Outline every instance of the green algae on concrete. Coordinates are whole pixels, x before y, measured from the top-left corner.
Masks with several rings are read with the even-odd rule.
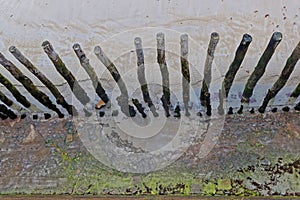
[[[229,179],[219,179],[217,182],[217,189],[220,190],[228,190],[232,189],[231,182],[231,180]]]
[[[206,182],[208,183],[204,183],[203,186],[203,193],[206,195],[212,195],[216,194],[217,191],[216,184],[212,182]]]
[[[195,184],[199,181],[193,177],[195,176],[191,173],[183,172],[178,172],[171,170],[163,170],[155,172],[154,172],[147,175],[141,175],[141,183],[144,187],[146,189],[145,193],[156,194],[177,194],[188,195],[192,192],[191,191],[190,189],[192,184]]]

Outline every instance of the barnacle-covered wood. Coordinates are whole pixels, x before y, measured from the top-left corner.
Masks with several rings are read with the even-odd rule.
[[[12,106],[13,105],[13,101],[7,97],[4,93],[0,91],[0,100],[8,106]]]
[[[37,88],[30,79],[26,76],[11,62],[5,58],[3,54],[0,53],[0,64],[4,66],[15,78],[19,81],[30,94],[42,104],[48,108],[56,112],[59,116],[60,117],[64,117],[64,114],[52,103],[50,99],[46,94],[39,90]]]
[[[144,55],[142,46],[142,42],[141,38],[138,37],[134,39],[135,49],[136,47],[137,63],[137,70],[138,80],[141,86],[142,93],[144,101],[147,103],[150,110],[153,114],[154,116],[158,116],[158,115],[154,106],[151,98],[149,92],[146,78],[145,73]]]
[[[210,41],[208,46],[206,59],[204,69],[204,78],[202,82],[202,86],[200,96],[201,105],[206,106],[206,102],[207,96],[209,92],[210,85],[212,76],[212,65],[214,57],[214,53],[217,45],[219,41],[219,35],[217,32],[213,32],[211,35]]]
[[[11,93],[19,103],[21,103],[24,107],[28,108],[32,105],[30,103],[26,98],[26,97],[22,95],[10,81],[0,73],[0,83],[6,87]]]
[[[48,56],[54,65],[57,71],[62,75],[69,85],[72,91],[78,100],[84,105],[86,105],[90,100],[83,88],[79,85],[78,81],[76,80],[74,76],[67,68],[64,63],[59,56],[54,50],[52,46],[49,41],[44,41],[42,44],[44,51]]]
[[[267,65],[275,51],[276,47],[278,46],[282,39],[282,34],[279,32],[274,32],[271,38],[267,47],[263,53],[258,63],[248,80],[245,86],[242,97],[242,101],[247,102],[248,102],[253,93],[253,91],[257,83],[263,75],[267,66]]]
[[[169,72],[167,66],[165,52],[165,40],[164,35],[163,33],[159,33],[156,35],[157,43],[157,61],[159,65],[161,73],[162,79],[163,94],[161,98],[161,99],[166,116],[169,117],[170,115],[169,111],[171,103],[170,102],[170,93]]]
[[[225,95],[227,97],[234,80],[235,77],[242,63],[247,52],[249,46],[252,40],[252,37],[248,34],[244,34],[242,39],[235,53],[235,56],[233,62],[231,63],[227,72],[224,79],[223,84]]]
[[[300,41],[293,51],[291,55],[287,60],[285,65],[278,79],[277,80],[270,89],[269,89],[267,94],[263,101],[263,103],[259,109],[260,112],[264,112],[270,100],[275,97],[278,93],[285,85],[290,76],[294,69],[296,64],[300,58]]]
[[[189,69],[188,52],[188,36],[187,34],[183,34],[180,38],[181,52],[181,63],[182,81],[182,88],[183,102],[185,110],[185,115],[187,116],[191,115],[190,114],[188,110],[189,109],[188,106],[190,99],[190,73]]]
[[[15,46],[11,46],[9,49],[9,50],[18,61],[20,62],[33,74],[47,87],[56,99],[56,102],[66,109],[70,115],[76,114],[77,112],[75,107],[67,103],[65,99],[60,92],[52,82],[41,72],[31,63],[31,61],[26,58]]]
[[[296,98],[300,95],[300,82],[293,91],[291,95],[289,96]]]
[[[94,88],[98,96],[106,103],[110,102],[109,101],[109,97],[107,95],[105,90],[102,86],[96,73],[94,69],[90,64],[89,60],[79,44],[77,43],[73,45],[73,48],[81,64],[81,65],[87,73],[91,79]]]
[[[116,67],[111,61],[105,54],[99,45],[94,48],[94,52],[97,57],[104,65],[108,70],[117,84],[121,92],[121,94],[117,99],[119,106],[120,104],[121,110],[126,116],[134,117],[136,113],[136,112],[133,107],[134,106],[129,105],[129,98],[128,91],[126,85],[121,76],[119,72]]]

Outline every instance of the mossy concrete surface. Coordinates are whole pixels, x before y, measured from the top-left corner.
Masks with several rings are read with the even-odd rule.
[[[71,119],[32,120],[28,117],[24,119],[12,121],[6,120],[0,121],[0,191],[1,195],[28,194],[32,195],[47,194],[100,195],[150,195],[149,199],[154,195],[168,195],[247,196],[300,196],[300,124],[299,111],[262,114],[246,114],[226,116],[225,125],[216,145],[206,157],[201,159],[196,156],[201,142],[190,147],[181,158],[169,166],[161,170],[145,174],[134,174],[120,172],[105,166],[88,152],[80,140]]]

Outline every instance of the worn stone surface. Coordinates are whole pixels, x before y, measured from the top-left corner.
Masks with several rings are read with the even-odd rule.
[[[7,120],[0,120],[0,194],[7,194],[122,194],[134,195],[141,194],[182,194],[219,195],[300,195],[300,131],[300,123],[299,112],[286,112],[260,114],[231,115],[226,117],[225,125],[217,143],[209,154],[204,158],[198,158],[197,156],[201,142],[192,145],[181,158],[169,166],[161,170],[145,174],[135,174],[118,172],[103,165],[91,155],[82,144],[71,119],[64,119],[32,120],[28,117],[22,120],[13,121]]]

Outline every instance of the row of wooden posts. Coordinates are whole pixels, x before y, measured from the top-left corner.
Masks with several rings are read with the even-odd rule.
[[[94,51],[95,55],[104,65],[110,73],[120,89],[121,94],[117,99],[118,104],[122,112],[129,117],[134,117],[138,111],[144,118],[147,116],[142,105],[138,99],[131,99],[132,105],[129,101],[130,97],[124,81],[116,66],[113,63],[105,54],[100,46],[95,46]],[[243,109],[243,105],[248,103],[251,96],[257,83],[263,75],[270,60],[282,38],[281,32],[274,32],[266,48],[245,85],[241,100],[241,106],[238,113],[242,113]],[[0,64],[12,74],[24,87],[32,96],[49,109],[57,113],[59,119],[65,116],[56,105],[52,102],[47,94],[39,90],[28,77],[23,74],[18,68],[0,52]],[[252,39],[249,34],[244,34],[240,43],[235,53],[235,56],[227,72],[223,81],[222,87],[219,92],[219,99],[220,103],[217,110],[219,114],[224,115],[223,100],[227,98],[235,77],[242,63]],[[86,92],[80,85],[74,76],[68,69],[49,41],[45,41],[42,45],[43,50],[46,53],[56,69],[67,82],[75,96],[84,106],[91,102]],[[22,106],[20,106],[0,91],[0,118],[4,119],[8,118],[15,119],[19,116],[14,110],[24,110],[34,107],[17,89],[9,80],[0,73],[0,83],[8,89],[15,98]],[[10,53],[44,84],[56,99],[56,103],[61,105],[67,111],[69,115],[77,115],[78,111],[75,107],[66,101],[64,97],[53,83],[33,65],[31,61],[22,54],[17,47],[11,46],[9,49]],[[216,48],[219,41],[219,33],[213,32],[208,46],[204,70],[204,77],[200,94],[200,101],[202,106],[206,108],[206,115],[210,116],[212,113],[212,108],[210,102],[210,88],[212,73],[212,65]],[[170,95],[169,74],[166,60],[165,49],[165,38],[163,32],[156,35],[157,43],[157,62],[161,71],[162,81],[162,89],[163,93],[161,99],[162,105],[164,109],[166,117],[170,117],[170,105],[171,107]],[[268,91],[264,99],[262,105],[257,109],[260,113],[264,112],[270,100],[275,97],[278,93],[285,85],[296,65],[300,57],[300,42],[299,42],[286,62],[278,79]],[[190,115],[189,109],[190,93],[190,76],[188,54],[188,34],[183,34],[180,38],[181,54],[182,92],[184,110],[186,117]],[[138,79],[141,89],[143,100],[149,108],[154,117],[159,116],[150,95],[145,74],[144,56],[141,37],[134,38],[137,58],[137,71]],[[73,49],[79,60],[82,66],[91,79],[95,92],[101,99],[106,107],[110,107],[110,99],[100,82],[98,77],[81,47],[79,44],[74,44]],[[291,98],[297,98],[300,94],[300,82],[291,94]],[[175,117],[180,117],[180,107],[178,104],[175,109]],[[300,102],[298,102],[294,108],[300,111]],[[45,113],[45,118],[50,118],[51,114]],[[84,109],[85,115],[90,115],[89,111]],[[21,118],[26,117],[26,113],[21,113]],[[232,107],[227,113],[232,114]],[[203,116],[199,111],[198,115]]]

